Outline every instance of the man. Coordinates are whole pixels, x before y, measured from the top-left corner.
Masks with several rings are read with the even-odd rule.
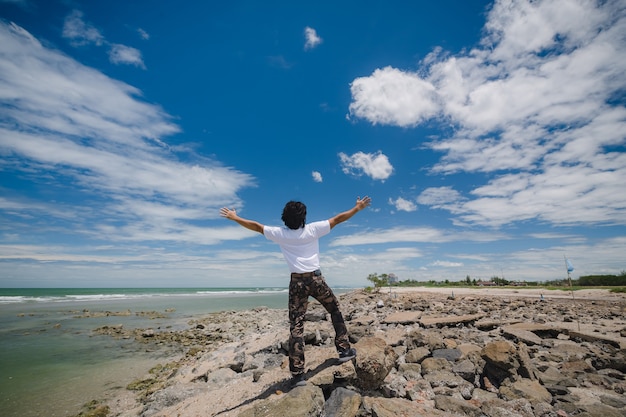
[[[234,221],[248,229],[265,235],[268,240],[278,243],[291,272],[291,279],[289,287],[289,308],[290,331],[289,354],[290,371],[293,377],[292,382],[294,386],[302,386],[306,384],[305,376],[304,339],[304,318],[308,305],[308,297],[311,296],[318,300],[330,314],[335,332],[335,346],[339,354],[339,362],[345,362],[356,357],[356,350],[350,346],[346,328],[337,299],[325,281],[320,269],[319,252],[319,238],[326,235],[337,225],[347,220],[371,204],[371,199],[367,196],[362,199],[358,197],[354,207],[327,220],[306,224],[306,207],[302,202],[290,201],[284,206],[282,217],[285,227],[265,226],[255,221],[239,217],[235,210],[226,208],[220,210],[221,216]]]

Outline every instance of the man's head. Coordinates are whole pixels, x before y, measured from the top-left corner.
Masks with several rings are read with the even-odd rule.
[[[300,202],[293,201],[289,201],[285,206],[281,218],[287,227],[295,230],[304,227],[306,219],[306,205]]]

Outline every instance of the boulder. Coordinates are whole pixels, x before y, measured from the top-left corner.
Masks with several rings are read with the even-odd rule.
[[[368,416],[385,417],[411,417],[418,416],[441,417],[450,417],[453,415],[448,413],[422,405],[412,401],[396,398],[364,397],[363,402],[364,409]]]
[[[420,363],[426,358],[430,356],[430,350],[425,347],[420,347],[418,348],[412,349],[407,352],[405,356],[405,361],[408,363]]]
[[[322,414],[324,406],[324,397],[322,389],[310,383],[305,386],[296,388],[285,394],[275,396],[259,401],[254,402],[252,407],[238,414],[238,417],[275,417],[279,416],[302,417],[318,417]]]
[[[504,385],[500,387],[500,395],[507,400],[512,400],[522,398],[528,399],[531,403],[545,402],[550,403],[552,399],[552,396],[549,391],[538,382],[525,379],[521,379],[509,385]]]
[[[516,348],[510,343],[506,341],[497,341],[487,344],[481,352],[481,356],[486,362],[483,372],[485,378],[482,382],[488,390],[498,387],[504,381],[517,375],[517,370],[520,366],[517,359]],[[491,389],[490,384],[495,386]]]
[[[432,352],[432,356],[435,358],[443,358],[451,362],[453,362],[461,358],[463,356],[462,355],[461,351],[455,348],[448,348],[446,349],[436,349]]]
[[[442,349],[447,347],[442,336],[438,332],[414,330],[408,334],[406,342],[407,348],[411,349],[424,346],[429,348],[431,351],[435,349]]]
[[[519,363],[517,359],[516,350],[515,346],[506,341],[497,341],[488,344],[482,349],[481,354],[482,358],[486,360],[487,363],[500,369],[506,371],[514,371],[519,367]]]
[[[361,395],[355,392],[342,387],[333,390],[333,391],[324,406],[324,412],[321,417],[354,417],[356,416],[361,405],[362,399]]]
[[[393,348],[385,343],[382,339],[374,337],[366,337],[361,339],[358,343],[354,345],[358,353],[355,362],[356,380],[356,384],[364,389],[377,389],[383,384],[384,380],[394,366],[398,357]]]
[[[422,374],[425,375],[436,371],[440,371],[444,370],[447,371],[452,369],[452,365],[446,359],[440,358],[427,358],[422,361],[421,365],[422,369]]]
[[[460,415],[467,416],[476,417],[480,417],[484,415],[480,409],[480,408],[474,405],[467,401],[448,396],[436,395],[435,398],[435,407],[440,410]]]

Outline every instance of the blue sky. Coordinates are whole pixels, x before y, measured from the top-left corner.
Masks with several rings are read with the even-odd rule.
[[[160,1],[0,0],[0,287],[287,286],[289,274],[277,246],[262,237],[218,216],[220,206],[236,208],[241,216],[278,226],[284,202],[294,199],[307,203],[309,221],[325,219],[351,207],[358,196],[370,195],[373,205],[337,228],[321,242],[323,271],[332,286],[366,286],[369,273],[394,273],[402,279],[431,280],[503,277],[510,280],[544,281],[566,277],[565,256],[576,267],[572,275],[618,273],[626,269],[626,1],[607,0],[379,2],[366,1],[326,2],[170,2]]]

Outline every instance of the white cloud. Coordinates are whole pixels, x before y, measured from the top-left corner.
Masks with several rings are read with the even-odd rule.
[[[368,119],[372,124],[387,124],[405,127],[414,126],[423,121],[436,115],[440,110],[434,86],[429,82],[412,73],[405,72],[389,67],[375,70],[371,76],[358,78],[351,83],[351,90],[353,101],[349,107],[351,116]]]
[[[317,171],[312,171],[312,177],[314,181],[319,183],[323,182],[323,179],[321,173]]]
[[[304,31],[305,41],[305,47],[304,45],[305,50],[312,49],[318,46],[323,42],[322,38],[318,36],[316,30],[310,27],[306,27]]]
[[[457,191],[450,187],[446,186],[447,187],[433,187],[425,189],[417,198],[417,202],[420,204],[431,206],[435,208],[449,207],[459,202],[462,198],[460,194]]]
[[[137,31],[140,36],[143,40],[148,40],[150,39],[150,35],[148,32],[141,28],[138,28]]]
[[[347,246],[373,244],[412,242],[442,242],[447,240],[445,234],[438,229],[425,227],[421,228],[411,228],[399,227],[386,230],[372,230],[347,236],[342,236],[335,239],[331,242],[330,246]]]
[[[83,21],[83,13],[77,10],[73,10],[65,19],[62,33],[63,37],[68,38],[74,46],[80,46],[89,44],[102,45],[105,41],[104,37],[97,28]]]
[[[142,54],[138,49],[119,44],[112,44],[109,53],[109,58],[112,63],[117,64],[127,64],[134,65],[141,68],[146,68],[142,58]]]
[[[463,263],[447,261],[442,261],[438,260],[429,265],[431,266],[449,268],[463,267]]]
[[[415,211],[417,210],[417,206],[412,201],[404,199],[405,198],[399,197],[395,200],[394,200],[390,198],[389,200],[389,204],[394,205],[397,210],[402,211],[410,212]]]
[[[368,153],[358,152],[350,156],[344,153],[339,153],[342,169],[345,174],[350,174],[360,176],[361,172],[375,180],[385,181],[393,172],[393,167],[386,156],[379,151],[373,154]]]
[[[559,224],[626,224],[626,198],[618,190],[626,177],[626,158],[621,150],[626,143],[626,110],[623,106],[623,92],[626,88],[626,38],[626,10],[620,1],[594,2],[585,0],[496,1],[489,12],[483,38],[478,46],[456,55],[446,54],[438,47],[413,71],[386,67],[353,81],[350,115],[373,123],[409,127],[431,120],[454,127],[450,136],[432,140],[427,146],[443,155],[431,169],[434,174],[446,174],[468,172],[489,173],[486,184],[478,184],[461,199],[445,190],[444,201],[431,190],[422,194],[417,202],[448,210],[458,216],[457,221],[496,226],[533,219]]]
[[[507,235],[501,233],[491,232],[472,232],[468,231],[462,232],[452,230],[450,231],[428,227],[397,227],[384,230],[370,230],[346,236],[341,236],[333,240],[329,246],[338,246],[366,245],[409,242],[418,243],[469,242],[491,242],[501,240],[510,239]]]
[[[141,52],[135,48],[124,45],[112,43],[108,42],[98,29],[89,23],[84,22],[82,11],[74,10],[65,18],[62,35],[63,37],[69,39],[71,44],[76,47],[92,44],[97,46],[108,45],[110,48],[108,53],[110,62],[117,64],[130,64],[144,69],[146,68],[142,58]],[[137,30],[143,39],[149,39],[149,35],[141,29]]]
[[[28,216],[39,219],[43,210],[56,221],[67,225],[67,230],[87,229],[93,233],[106,233],[109,237],[128,240],[153,239],[214,243],[230,234],[202,229],[188,222],[217,217],[218,207],[240,203],[236,192],[255,183],[250,175],[197,156],[193,162],[182,161],[165,143],[163,139],[181,130],[162,109],[139,99],[140,91],[83,65],[56,51],[45,48],[27,32],[18,26],[0,23],[0,102],[2,106],[3,120],[0,126],[0,152],[7,157],[2,160],[3,168],[21,171],[23,178],[45,179],[48,191],[80,189],[80,203],[76,206],[73,202],[63,200],[61,192],[51,211],[49,206],[6,196],[0,201],[0,209],[5,215],[18,219]],[[54,227],[40,220],[29,227],[39,228],[43,225],[49,233]],[[81,215],[68,216],[61,215],[70,207],[69,213]]]

